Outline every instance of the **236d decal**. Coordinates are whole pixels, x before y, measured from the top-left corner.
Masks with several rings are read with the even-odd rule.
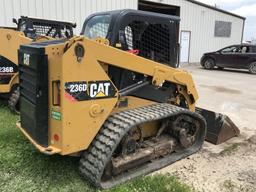
[[[108,98],[112,98],[115,97],[116,93],[116,90],[114,86],[111,82],[112,81],[92,81],[88,82],[83,81],[79,82],[69,82],[65,83],[65,97],[73,101],[80,101],[96,99]]]

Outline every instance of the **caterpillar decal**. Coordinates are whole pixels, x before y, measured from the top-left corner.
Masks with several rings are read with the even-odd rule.
[[[69,82],[65,83],[65,97],[70,100],[73,101],[80,101],[96,99],[109,98],[117,97],[116,96],[116,90],[114,86],[111,81],[91,81],[89,82],[83,81],[79,82]]]

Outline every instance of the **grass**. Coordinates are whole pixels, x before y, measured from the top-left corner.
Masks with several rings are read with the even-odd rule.
[[[225,190],[229,192],[233,192],[234,191],[236,186],[235,183],[234,183],[230,180],[226,180],[225,182],[224,180],[223,186]]]
[[[219,155],[226,156],[231,155],[232,154],[239,149],[239,148],[241,144],[242,143],[235,143],[227,147],[219,153],[221,154]]]
[[[47,156],[39,153],[18,130],[15,125],[15,123],[19,117],[12,114],[9,111],[0,101],[0,191],[11,192],[49,191],[53,192],[57,191],[66,192],[78,191],[89,192],[100,191],[87,184],[86,181],[82,180],[78,172],[77,166],[78,166],[79,159],[74,157],[64,157],[56,155],[54,156]],[[140,177],[132,181],[109,190],[106,192],[145,192],[149,191],[160,192],[190,192],[194,191],[192,188],[181,182],[175,177],[170,175],[152,175],[154,176]]]

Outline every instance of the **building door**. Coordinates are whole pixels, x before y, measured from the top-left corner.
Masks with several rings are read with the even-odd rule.
[[[190,48],[190,42],[191,32],[189,31],[181,31],[181,40],[180,44],[181,48],[180,53],[180,62],[183,63],[187,63],[189,62]]]

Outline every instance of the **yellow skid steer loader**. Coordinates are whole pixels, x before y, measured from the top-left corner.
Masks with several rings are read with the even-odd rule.
[[[200,150],[204,142],[207,130],[207,120],[201,115],[206,111],[195,108],[198,95],[192,76],[187,72],[177,68],[177,28],[179,24],[179,18],[177,17],[147,12],[131,10],[122,10],[95,14],[89,17],[85,22],[81,36],[74,37],[68,40],[49,41],[27,45],[22,45],[19,52],[21,104],[21,120],[16,125],[39,151],[48,155],[58,154],[63,155],[76,155],[81,158],[79,168],[81,175],[96,187],[107,188],[141,175],[147,174],[188,156]]]

